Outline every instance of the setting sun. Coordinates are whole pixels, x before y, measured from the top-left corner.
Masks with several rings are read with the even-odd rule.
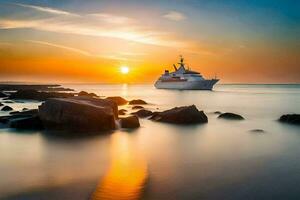
[[[129,67],[125,66],[121,66],[120,70],[122,74],[128,74],[129,72]]]

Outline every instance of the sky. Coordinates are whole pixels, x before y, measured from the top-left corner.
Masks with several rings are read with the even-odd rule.
[[[173,63],[177,63],[180,55],[184,56],[187,65],[207,78],[217,76],[221,79],[221,83],[300,83],[300,1],[296,0],[175,0],[171,1],[145,0],[84,0],[28,0],[10,1],[0,0],[0,81],[16,81],[58,83],[68,82],[81,83],[152,83],[167,69],[172,70]],[[128,66],[130,70],[128,74],[120,73],[120,66]]]

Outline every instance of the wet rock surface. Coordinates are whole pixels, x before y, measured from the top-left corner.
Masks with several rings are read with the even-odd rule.
[[[238,114],[232,113],[226,112],[228,113],[223,113],[218,116],[218,118],[233,120],[244,120],[244,116],[243,118],[242,116]]]
[[[8,97],[11,99],[24,99],[33,100],[44,101],[51,98],[63,98],[72,97],[75,95],[72,93],[52,92],[42,92],[35,90],[18,90],[17,92],[13,93]]]
[[[192,124],[207,123],[208,119],[204,112],[197,109],[195,105],[190,105],[192,106],[185,106],[172,108],[172,109],[161,112],[154,112],[151,118],[149,119],[160,122],[164,122],[178,124]]]
[[[46,129],[60,129],[64,130],[85,131],[95,131],[110,130],[115,129],[115,120],[118,116],[118,112],[117,105],[115,102],[109,100],[92,98],[82,97],[74,97],[70,98],[58,98],[50,99],[44,102],[39,108],[39,116],[43,124]]]
[[[124,105],[128,103],[129,102],[125,99],[119,96],[114,96],[110,97],[107,97],[106,99],[114,101],[116,103],[118,104],[116,105]]]
[[[127,111],[128,110],[122,109],[121,108],[118,112],[119,115],[125,115]]]
[[[152,111],[147,110],[143,109],[140,110],[136,112],[130,113],[137,116],[141,118],[148,117],[152,115]]]
[[[285,114],[287,115],[282,115],[279,119],[280,122],[287,123],[291,124],[300,125],[300,114]]]
[[[140,125],[138,117],[134,116],[131,116],[123,118],[120,119],[120,123],[122,128],[136,128],[140,127]]]
[[[144,105],[148,103],[143,100],[139,99],[137,99],[129,101],[129,105]]]
[[[28,129],[32,130],[39,129],[43,129],[43,125],[40,119],[37,115],[34,115],[34,116],[18,118],[14,119],[10,121],[10,126],[11,128],[22,129]]]

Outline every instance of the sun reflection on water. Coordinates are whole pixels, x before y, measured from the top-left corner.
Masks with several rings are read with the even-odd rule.
[[[128,134],[117,133],[112,136],[112,143],[111,148],[112,158],[111,165],[109,169],[104,177],[99,183],[91,197],[92,200],[101,200],[105,199],[116,200],[133,200],[140,199],[144,189],[148,176],[147,166],[145,161],[139,155],[129,142]]]

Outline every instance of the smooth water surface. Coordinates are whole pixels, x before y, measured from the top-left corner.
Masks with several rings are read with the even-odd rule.
[[[140,119],[141,127],[135,130],[119,130],[109,133],[77,138],[65,138],[54,136],[50,133],[32,132],[19,132],[9,129],[0,129],[0,198],[6,199],[158,199],[300,199],[300,127],[280,123],[276,120],[283,114],[290,113],[300,113],[300,85],[217,85],[214,91],[185,91],[157,90],[151,85],[65,85],[78,91],[83,90],[96,93],[102,96],[121,96],[127,99],[142,98],[151,104],[144,106],[153,111],[166,109],[178,106],[195,104],[198,108],[205,111],[209,120],[208,124],[201,125],[181,126],[155,122],[145,119]],[[245,121],[230,121],[218,119],[215,111],[238,113],[245,117]],[[26,107],[36,107],[40,104],[35,101],[11,104],[17,110]],[[264,133],[252,132],[253,129],[264,129]],[[130,110],[130,105],[123,108]]]

